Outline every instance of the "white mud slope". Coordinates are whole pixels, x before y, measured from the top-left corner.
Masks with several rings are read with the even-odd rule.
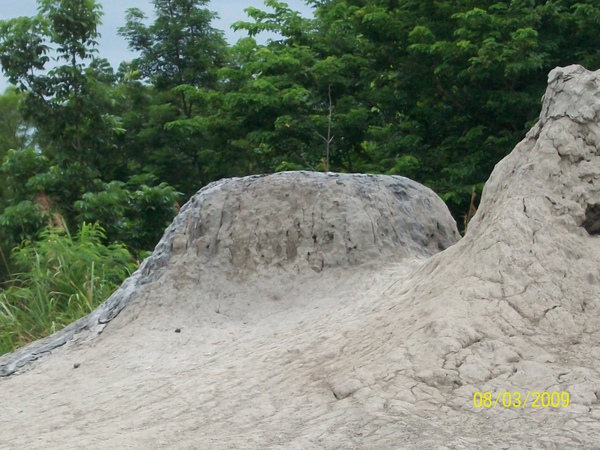
[[[0,448],[340,449],[592,449],[600,447],[600,175],[600,73],[573,66],[552,70],[539,122],[509,156],[499,163],[485,188],[481,206],[465,237],[459,241],[454,223],[440,199],[424,187],[401,177],[298,173],[225,180],[204,188],[184,207],[149,260],[96,312],[60,333],[0,359]],[[472,400],[477,392],[490,393],[493,403],[476,408]],[[519,400],[528,402],[522,407],[505,407]]]

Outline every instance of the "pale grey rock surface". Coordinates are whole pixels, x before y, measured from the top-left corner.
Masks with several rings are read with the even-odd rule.
[[[411,181],[378,177],[312,174],[282,175],[218,182],[204,189],[181,212],[149,260],[85,325],[90,332],[80,332],[22,374],[0,379],[0,448],[27,448],[386,449],[594,449],[600,447],[600,187],[600,73],[573,66],[552,70],[539,121],[512,153],[497,165],[485,188],[480,207],[465,237],[458,242],[453,222],[437,197],[422,189],[404,198]],[[570,392],[570,404],[563,408],[533,408],[531,396],[524,408],[502,408],[503,392]],[[473,407],[474,392],[491,392],[501,403],[490,409]],[[5,373],[20,367],[13,355],[0,360]],[[286,177],[294,178],[294,187],[303,191],[295,204],[286,194],[294,195]]]

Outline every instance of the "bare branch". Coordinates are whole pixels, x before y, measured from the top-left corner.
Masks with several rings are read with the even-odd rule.
[[[328,126],[327,137],[325,137],[317,131],[316,133],[326,144],[326,157],[325,172],[329,172],[330,147],[332,142],[335,137],[331,135],[332,127],[332,115],[333,107],[331,93],[331,84],[328,88],[329,107],[328,122]]]

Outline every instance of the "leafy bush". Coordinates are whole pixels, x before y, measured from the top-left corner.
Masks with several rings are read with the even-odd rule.
[[[121,244],[113,244],[106,246],[102,243],[105,238],[104,230],[97,224],[83,224],[74,238],[63,223],[59,226],[49,226],[42,230],[37,240],[24,242],[12,252],[11,261],[18,271],[8,284],[8,288],[0,293],[0,355],[27,343],[53,333],[89,313],[108,297],[135,268],[133,259],[127,249]]]
[[[157,184],[157,178],[151,174],[143,174],[130,177],[127,182],[113,181],[109,183],[99,183],[100,190],[83,194],[80,200],[74,202],[75,209],[78,213],[76,219],[78,223],[93,222],[99,222],[108,236],[108,242],[124,242],[137,257],[143,252],[153,249],[178,211],[179,204],[182,194],[164,182]]]

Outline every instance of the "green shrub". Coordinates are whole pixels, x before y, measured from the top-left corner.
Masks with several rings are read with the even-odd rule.
[[[104,230],[97,224],[83,224],[75,237],[71,235],[62,220],[56,220],[57,224],[46,227],[35,241],[25,241],[11,253],[11,261],[18,271],[7,284],[7,288],[0,292],[0,354],[11,351],[22,345],[50,334],[91,312],[114,291],[135,268],[135,264],[128,250],[122,244],[113,244],[106,246],[102,243],[105,238]]]

